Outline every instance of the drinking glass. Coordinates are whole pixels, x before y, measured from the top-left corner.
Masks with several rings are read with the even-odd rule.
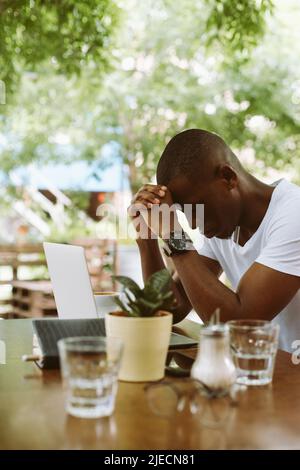
[[[105,416],[110,416],[114,411],[118,382],[118,374],[122,352],[122,343],[120,339],[116,338],[92,337],[75,337],[63,339],[58,342],[62,375],[66,394],[66,409],[69,414],[76,417],[87,418],[97,418]]]
[[[230,342],[231,350],[235,364],[237,373],[237,383],[247,385],[265,385],[272,382],[276,354],[278,346],[279,326],[268,321],[260,320],[235,320],[228,322],[230,330]]]

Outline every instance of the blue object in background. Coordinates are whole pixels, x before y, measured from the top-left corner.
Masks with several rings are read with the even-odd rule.
[[[122,160],[118,155],[118,150],[115,144],[111,143],[103,146],[101,150],[101,157],[91,162],[76,160],[72,163],[67,164],[51,163],[43,165],[36,163],[14,169],[6,176],[0,172],[0,183],[6,185],[11,184],[17,186],[33,186],[39,189],[45,189],[50,184],[62,191],[110,192],[125,191],[130,190],[128,174],[128,168],[123,164]]]

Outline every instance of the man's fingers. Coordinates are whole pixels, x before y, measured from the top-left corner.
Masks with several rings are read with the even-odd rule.
[[[137,199],[137,203],[138,202],[144,203],[145,201],[148,202],[155,204],[160,204],[160,198],[155,194],[145,191],[140,193]]]
[[[142,189],[161,197],[164,197],[167,189],[165,186],[155,185],[145,185]]]
[[[143,203],[139,202],[134,202],[136,203],[131,204],[128,209],[128,214],[129,216],[134,218],[140,215],[140,213],[147,210],[147,206]]]
[[[161,199],[166,195],[167,187],[162,185],[154,185],[146,184],[136,193],[131,202],[131,206],[128,209],[128,213],[130,217],[135,217],[139,215],[139,210],[137,204],[140,204],[140,210],[144,209],[151,209],[153,205],[158,205],[161,203]]]
[[[155,195],[156,194],[151,193],[148,191],[140,191],[133,200],[132,202],[133,204],[137,203],[141,203],[145,205],[146,206],[148,206],[149,202],[151,204],[160,204],[160,198]]]
[[[132,201],[133,202],[138,199],[140,198],[141,194],[149,193],[159,197],[164,197],[166,193],[167,188],[164,186],[156,185],[152,185],[146,184],[148,185],[144,185],[135,195]]]

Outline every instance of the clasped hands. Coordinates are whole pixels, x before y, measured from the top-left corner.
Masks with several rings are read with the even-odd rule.
[[[178,207],[173,201],[172,194],[166,186],[158,185],[146,184],[135,194],[128,209],[128,213],[133,222],[139,238],[142,239],[156,238],[158,237],[167,239],[171,232],[181,231],[182,229],[177,217],[176,210]]]

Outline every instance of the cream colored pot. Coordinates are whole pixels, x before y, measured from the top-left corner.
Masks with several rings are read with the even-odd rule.
[[[119,375],[120,380],[132,382],[157,381],[163,378],[166,359],[169,345],[172,326],[172,314],[161,311],[159,316],[134,318],[120,315],[109,314],[105,315],[106,335],[109,337],[115,337],[120,338],[123,342],[124,348]]]

